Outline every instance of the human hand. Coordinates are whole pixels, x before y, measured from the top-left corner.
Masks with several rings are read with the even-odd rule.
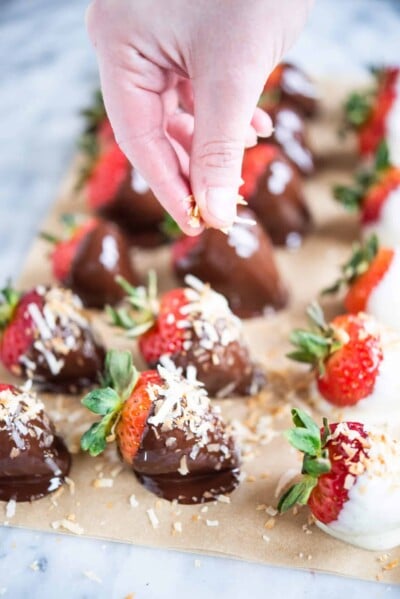
[[[87,24],[89,35],[96,50],[105,105],[119,145],[148,183],[159,200],[187,235],[197,235],[201,229],[192,226],[189,221],[189,195],[193,194],[203,220],[209,226],[224,228],[231,226],[236,216],[238,192],[241,182],[241,165],[245,145],[254,145],[258,136],[269,136],[272,129],[270,117],[256,106],[266,78],[296,37],[305,21],[312,0],[205,0],[94,0],[88,9]]]

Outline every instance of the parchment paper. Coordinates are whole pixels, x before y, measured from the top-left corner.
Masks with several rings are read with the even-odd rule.
[[[306,183],[306,195],[314,217],[315,229],[299,251],[277,250],[279,265],[292,294],[289,309],[267,318],[245,321],[245,331],[255,357],[264,363],[269,373],[269,386],[259,397],[251,399],[235,399],[219,402],[227,419],[237,421],[243,445],[243,482],[230,498],[230,503],[218,502],[205,506],[178,506],[157,498],[142,487],[128,468],[122,467],[113,449],[108,449],[105,456],[94,459],[79,453],[79,436],[86,429],[91,417],[80,405],[80,397],[54,396],[43,397],[48,410],[73,452],[72,483],[57,494],[29,504],[17,504],[16,516],[7,519],[5,503],[2,520],[12,525],[39,530],[65,532],[64,525],[83,535],[144,545],[233,557],[276,565],[317,570],[366,579],[400,583],[399,548],[387,554],[369,552],[349,546],[324,534],[311,522],[308,507],[282,516],[275,516],[276,490],[281,478],[288,477],[300,469],[300,459],[279,433],[290,425],[290,407],[303,400],[308,380],[307,370],[291,364],[284,356],[288,348],[287,338],[292,326],[304,323],[304,307],[319,291],[336,277],[338,265],[348,256],[351,243],[357,236],[356,220],[335,204],[331,197],[331,183],[349,180],[356,164],[353,139],[339,140],[337,135],[340,102],[348,86],[335,84],[321,86],[323,110],[317,120],[310,125],[310,139],[318,158],[318,174]],[[74,164],[42,229],[57,233],[60,213],[83,209],[84,202],[73,190],[79,159]],[[46,243],[37,240],[29,253],[20,282],[22,288],[51,281]],[[133,257],[143,274],[150,266],[157,268],[161,290],[175,285],[170,269],[168,248],[154,250],[134,250]],[[135,345],[110,329],[98,312],[94,318],[102,333],[107,347],[132,348],[138,367],[142,366]],[[154,529],[146,512],[153,509],[159,523]],[[327,309],[338,310],[337,302],[331,302]],[[12,380],[1,369],[0,379]]]

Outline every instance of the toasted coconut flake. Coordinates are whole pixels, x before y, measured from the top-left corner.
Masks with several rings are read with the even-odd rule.
[[[139,502],[137,500],[135,495],[133,493],[129,498],[130,507],[135,508],[139,506]]]
[[[210,527],[214,527],[219,526],[219,521],[217,520],[211,520],[207,519],[206,521],[206,525]]]
[[[84,576],[90,580],[99,584],[102,584],[102,579],[92,571],[88,570],[83,572]]]
[[[151,507],[150,509],[146,510],[149,520],[151,524],[154,529],[158,528],[159,524],[159,521],[157,516],[155,512]]]
[[[114,480],[111,478],[98,478],[93,481],[92,486],[95,488],[110,488],[114,485]]]
[[[270,537],[264,534],[263,536],[262,534],[262,539],[267,543],[271,542],[270,541]]]
[[[176,533],[182,533],[182,523],[178,521],[177,521],[173,523],[173,532]]]
[[[84,532],[84,530],[78,523],[69,521],[67,518],[62,519],[57,521],[53,521],[51,524],[51,527],[56,530],[63,529],[74,534],[78,535],[82,535]]]

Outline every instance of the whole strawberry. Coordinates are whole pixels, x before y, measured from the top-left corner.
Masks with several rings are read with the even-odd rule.
[[[400,358],[400,336],[378,324],[374,318],[363,313],[337,316],[330,323],[326,323],[322,312],[318,305],[312,304],[308,311],[311,322],[310,330],[297,329],[292,333],[291,340],[296,349],[288,356],[294,360],[311,364],[314,370],[317,388],[321,396],[331,405],[346,409],[341,411],[347,417],[356,415],[359,420],[378,424],[389,423],[399,412],[400,383],[397,376],[397,364]],[[324,402],[316,401],[316,407],[321,411],[329,413],[332,409]],[[350,406],[356,409],[350,411]]]
[[[332,287],[325,289],[323,293],[336,293],[344,284],[348,289],[344,299],[344,304],[347,310],[352,313],[365,312],[374,316],[383,324],[395,330],[400,333],[400,297],[399,293],[400,277],[400,247],[391,248],[379,245],[377,237],[373,234],[363,245],[355,245],[351,258],[342,267],[342,275]]]
[[[64,231],[63,238],[58,238],[43,232],[42,237],[54,245],[51,255],[53,273],[58,282],[67,287],[77,294],[87,307],[102,308],[107,304],[114,305],[122,299],[124,294],[122,289],[115,280],[116,276],[122,276],[130,283],[135,285],[139,283],[139,277],[134,270],[130,260],[128,243],[124,235],[116,225],[96,218],[88,218],[83,220],[73,215],[63,215]]]
[[[54,426],[45,411],[43,403],[30,391],[10,385],[0,384],[0,500],[30,501],[44,496],[60,487],[64,482],[71,466],[71,457],[62,439],[56,435]]]
[[[226,298],[232,311],[241,318],[248,318],[261,315],[272,308],[277,310],[283,308],[287,302],[287,291],[282,281],[275,261],[274,250],[268,237],[261,226],[254,218],[254,213],[247,209],[241,209],[240,214],[242,221],[234,224],[226,234],[210,227],[196,237],[188,237],[183,235],[172,245],[172,266],[179,280],[184,282],[186,276],[190,274],[209,283],[212,288]]]
[[[270,75],[264,87],[263,96],[269,96],[278,101],[284,100],[292,102],[306,117],[314,116],[317,110],[318,95],[314,85],[306,73],[300,67],[288,62],[281,62],[275,68]]]
[[[0,362],[16,376],[27,377],[44,389],[74,392],[83,387],[91,385],[96,381],[102,365],[104,354],[103,348],[96,339],[91,328],[90,322],[82,307],[80,300],[69,290],[55,287],[49,288],[39,286],[25,293],[18,292],[9,286],[0,292]]]
[[[158,300],[154,280],[151,276],[148,290],[141,288],[134,288],[121,281],[127,293],[127,302],[130,308],[108,309],[113,323],[126,329],[128,336],[138,337],[140,351],[147,364],[153,369],[163,357],[168,356],[176,366],[181,367],[185,370],[190,366],[194,366],[199,380],[203,382],[209,394],[213,396],[244,395],[256,393],[264,383],[265,379],[259,368],[252,363],[248,348],[244,343],[241,321],[232,314],[225,298],[194,277],[189,275],[186,279],[187,287],[175,289],[163,294]]]
[[[297,172],[276,146],[263,143],[245,151],[242,170],[242,177],[244,181],[240,191],[266,231],[270,236],[274,244],[293,246],[297,246],[310,227],[311,217],[304,198],[301,179]]]
[[[351,94],[345,105],[346,122],[355,129],[358,137],[359,153],[364,157],[370,157],[375,154],[380,143],[386,138],[388,145],[390,158],[393,165],[400,166],[400,132],[398,124],[400,115],[400,68],[385,67],[374,70],[375,82],[373,89],[358,93]]]
[[[93,456],[99,455],[106,448],[107,442],[115,440],[122,459],[131,466],[138,479],[147,489],[168,500],[176,500],[181,503],[201,503],[215,499],[219,494],[230,492],[237,486],[239,473],[239,458],[232,438],[218,414],[212,407],[202,384],[196,380],[194,371],[189,369],[186,377],[168,361],[155,370],[138,373],[133,366],[131,354],[127,352],[110,351],[106,356],[104,387],[91,392],[82,400],[83,404],[93,412],[103,417],[82,436],[81,447]]]
[[[365,237],[376,234],[381,244],[391,248],[399,244],[400,238],[400,168],[392,167],[389,162],[388,148],[386,142],[382,142],[378,149],[374,168],[367,171],[361,171],[356,177],[356,182],[353,187],[339,186],[334,187],[334,195],[348,210],[359,210],[362,232]]]
[[[286,436],[291,445],[303,453],[302,480],[293,486],[281,497],[278,507],[282,513],[297,504],[308,505],[319,527],[329,534],[348,543],[372,550],[387,550],[400,544],[400,449],[398,443],[378,429],[374,429],[357,422],[344,422],[328,424],[325,418],[322,430],[304,411],[293,409],[292,414],[295,428],[286,432]]]
[[[165,240],[160,227],[164,218],[164,211],[147,184],[138,171],[132,167],[114,139],[108,139],[106,143],[100,144],[97,138],[93,142],[94,147],[90,150],[80,182],[89,208],[105,218],[114,221],[128,235],[130,240],[136,244],[143,245],[155,245]]]

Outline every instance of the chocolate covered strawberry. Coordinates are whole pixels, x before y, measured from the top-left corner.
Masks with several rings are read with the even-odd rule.
[[[308,310],[311,323],[310,329],[298,329],[291,334],[291,341],[296,349],[288,357],[300,362],[309,363],[314,370],[316,383],[319,394],[327,403],[314,398],[317,410],[327,413],[332,412],[332,407],[341,408],[346,417],[356,415],[359,420],[382,424],[388,422],[396,412],[400,416],[400,382],[397,375],[397,366],[400,362],[400,336],[379,324],[374,318],[364,313],[340,315],[336,317],[328,324],[325,320],[322,312],[317,304],[312,304]],[[347,409],[352,407],[356,408],[353,413]]]
[[[81,141],[81,146],[85,155],[85,163],[79,179],[78,186],[83,188],[89,208],[108,219],[113,221],[121,227],[135,244],[144,245],[155,245],[165,240],[160,228],[165,212],[152,192],[147,183],[136,169],[132,167],[116,142],[108,121],[103,119],[93,125],[84,136]]]
[[[108,309],[114,324],[127,329],[128,336],[138,337],[140,351],[147,364],[153,369],[163,357],[168,356],[177,367],[181,367],[185,370],[190,366],[194,366],[197,372],[197,378],[203,382],[208,393],[213,396],[244,395],[256,393],[265,382],[264,376],[251,360],[248,348],[244,342],[241,321],[232,314],[225,298],[194,277],[189,275],[186,279],[187,287],[175,289],[165,293],[157,300],[155,285],[151,283],[148,290],[141,288],[133,288],[121,281],[128,294],[127,301],[130,308]]]
[[[301,175],[308,176],[314,172],[315,168],[313,155],[308,145],[305,122],[301,110],[288,100],[276,101],[270,96],[266,95],[262,95],[259,102],[259,106],[267,112],[271,117],[273,123],[274,129],[272,136],[265,142],[261,140],[262,143],[274,143],[279,147],[290,162]]]
[[[254,211],[263,227],[270,236],[274,244],[285,245],[297,247],[310,227],[311,217],[304,198],[301,179],[297,172],[276,146],[269,144],[260,144],[245,151],[242,170],[243,183],[240,192],[248,203],[250,208]]]
[[[373,71],[375,78],[375,84],[373,89],[362,92],[357,92],[350,95],[345,105],[345,110],[347,123],[356,130],[360,154],[364,157],[370,157],[374,155],[380,143],[386,138],[388,146],[391,163],[396,166],[400,166],[400,68],[384,67]]]
[[[303,453],[302,479],[281,496],[278,508],[282,513],[297,504],[303,505],[307,504],[316,520],[316,524],[325,532],[345,542],[371,550],[387,550],[400,544],[400,448],[398,443],[380,430],[368,427],[358,422],[344,422],[328,424],[326,419],[321,430],[304,411],[293,409],[292,413],[295,429],[287,431],[286,436],[291,445]]]
[[[337,292],[343,285],[348,287],[344,300],[344,305],[349,312],[355,313],[363,311],[375,316],[381,323],[400,332],[400,247],[390,248],[379,245],[377,238],[374,234],[362,245],[355,245],[351,258],[342,267],[342,275],[334,285],[323,292],[326,293]]]
[[[81,402],[94,413],[103,417],[83,435],[81,442],[82,449],[94,456],[101,454],[108,442],[115,440],[121,457],[133,470],[138,479],[147,489],[168,500],[176,500],[181,503],[201,503],[215,499],[221,494],[230,492],[238,485],[239,469],[239,458],[234,442],[219,414],[212,406],[203,385],[196,379],[194,369],[189,367],[186,378],[169,360],[155,370],[138,373],[132,364],[132,358],[129,352],[110,351],[107,355],[103,388],[91,392]]]
[[[271,73],[264,87],[263,96],[272,97],[272,99],[278,102],[285,100],[291,102],[306,116],[313,116],[317,109],[317,105],[318,95],[314,85],[306,73],[300,67],[288,62],[281,62]]]
[[[243,221],[234,224],[226,234],[215,229],[207,229],[196,237],[181,236],[172,246],[172,260],[173,268],[179,280],[183,282],[186,276],[190,274],[209,283],[212,288],[226,298],[232,311],[243,319],[264,314],[267,310],[284,308],[287,301],[287,292],[276,265],[273,248],[268,237],[258,222],[254,221],[254,213],[246,209],[240,212]]]
[[[69,473],[71,458],[65,445],[61,438],[56,435],[55,428],[45,411],[43,403],[30,391],[7,384],[0,384],[0,501],[30,501],[44,496],[60,487]]]
[[[31,379],[45,389],[73,392],[80,388],[90,385],[97,381],[104,357],[104,350],[95,337],[89,320],[78,297],[69,290],[57,287],[49,288],[39,286],[25,293],[18,292],[9,287],[0,291],[0,362],[15,375]]]
[[[113,305],[119,302],[124,294],[122,289],[115,280],[115,276],[123,276],[130,284],[139,284],[139,277],[134,270],[130,260],[128,243],[124,235],[116,225],[94,218],[83,220],[71,215],[65,215],[63,219],[65,227],[63,238],[58,238],[43,232],[42,237],[54,245],[51,254],[52,268],[54,276],[61,284],[69,288],[78,295],[87,307],[101,308],[108,304]]]
[[[364,237],[376,234],[381,244],[390,247],[394,247],[400,244],[400,168],[392,167],[389,162],[387,143],[383,142],[378,149],[374,168],[367,171],[361,171],[356,177],[355,185],[351,187],[341,186],[335,186],[334,191],[335,196],[348,210],[358,210],[360,215],[360,223]]]

